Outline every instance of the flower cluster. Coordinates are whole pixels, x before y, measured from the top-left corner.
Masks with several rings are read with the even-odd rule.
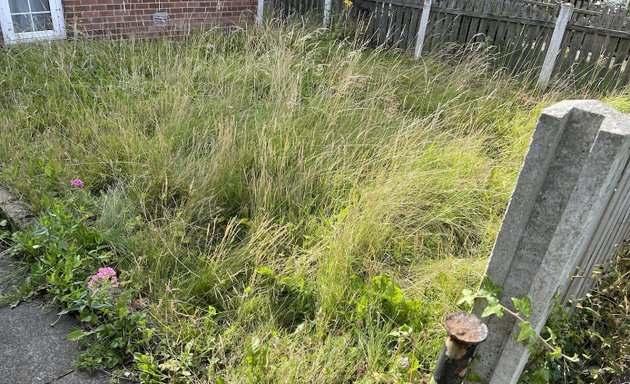
[[[116,274],[115,270],[110,267],[99,268],[98,273],[91,276],[88,285],[88,289],[94,294],[101,290],[101,289],[105,287],[114,288],[118,288],[119,284]]]
[[[84,188],[84,184],[82,180],[80,179],[73,179],[70,183],[71,185],[80,189],[82,189]]]

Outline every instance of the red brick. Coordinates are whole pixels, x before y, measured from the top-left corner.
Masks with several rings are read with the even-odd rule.
[[[149,0],[62,0],[68,32],[71,37],[87,36],[109,36],[116,39],[125,38],[133,36],[156,36],[175,33],[181,34],[192,27],[219,25],[231,25],[244,21],[252,21],[256,10],[257,0],[227,0],[191,1],[173,0],[169,1]],[[157,12],[166,12],[168,16],[167,26],[153,26],[153,14]],[[79,32],[77,36],[72,36],[75,30]]]
[[[62,0],[67,33],[70,38],[79,38],[87,36],[105,36],[115,39],[121,39],[136,36],[146,37],[155,36],[183,36],[190,28],[219,25],[229,27],[244,21],[251,22],[256,12],[257,0],[208,0],[204,1],[164,0]],[[168,14],[167,26],[157,26],[153,24],[153,15],[157,12],[164,12]],[[0,29],[0,45],[3,41],[2,31]]]

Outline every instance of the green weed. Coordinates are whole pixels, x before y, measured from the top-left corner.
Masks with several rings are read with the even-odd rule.
[[[427,57],[417,63],[397,54],[364,48],[358,41],[333,39],[326,31],[299,24],[270,24],[226,33],[215,29],[180,40],[81,41],[10,47],[0,51],[0,182],[29,202],[47,226],[64,239],[63,250],[52,237],[35,250],[35,233],[20,240],[22,254],[33,262],[37,285],[71,307],[79,302],[87,279],[99,265],[114,264],[131,291],[145,299],[146,318],[117,312],[114,299],[109,314],[96,313],[100,323],[114,324],[94,334],[89,326],[81,336],[96,343],[84,357],[83,368],[111,365],[121,359],[135,367],[136,377],[143,382],[375,382],[420,381],[431,369],[442,345],[441,324],[444,314],[455,309],[460,290],[478,283],[540,110],[561,95],[532,93],[502,73],[489,73],[483,53],[467,52],[449,58]],[[79,197],[69,182],[80,177],[86,185]],[[75,198],[73,214],[54,207]],[[119,357],[111,359],[101,347],[114,345]],[[155,330],[148,340],[145,325]]]

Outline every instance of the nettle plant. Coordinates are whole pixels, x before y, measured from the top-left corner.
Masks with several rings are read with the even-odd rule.
[[[486,305],[480,317],[488,317],[494,315],[502,319],[506,314],[515,319],[520,330],[516,340],[527,343],[528,347],[531,351],[542,351],[546,354],[548,359],[553,360],[563,359],[570,362],[575,362],[579,361],[577,355],[571,356],[565,355],[561,347],[556,344],[556,336],[550,327],[545,327],[545,332],[550,337],[544,338],[535,330],[528,318],[530,317],[532,309],[531,308],[532,303],[529,297],[518,298],[512,297],[513,309],[507,307],[500,303],[499,296],[503,288],[493,284],[487,277],[482,280],[481,288],[476,292],[470,289],[463,290],[463,297],[458,301],[458,305],[467,304],[471,309],[477,300],[483,300]],[[541,371],[537,375],[541,377],[547,377],[546,373]]]

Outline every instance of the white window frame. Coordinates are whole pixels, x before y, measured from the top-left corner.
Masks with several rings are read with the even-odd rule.
[[[27,32],[17,33],[14,31],[12,18],[8,0],[0,0],[0,25],[2,29],[5,44],[12,44],[22,42],[47,41],[47,40],[66,39],[65,21],[64,21],[62,4],[61,0],[49,0],[53,27],[53,30],[45,31]]]

